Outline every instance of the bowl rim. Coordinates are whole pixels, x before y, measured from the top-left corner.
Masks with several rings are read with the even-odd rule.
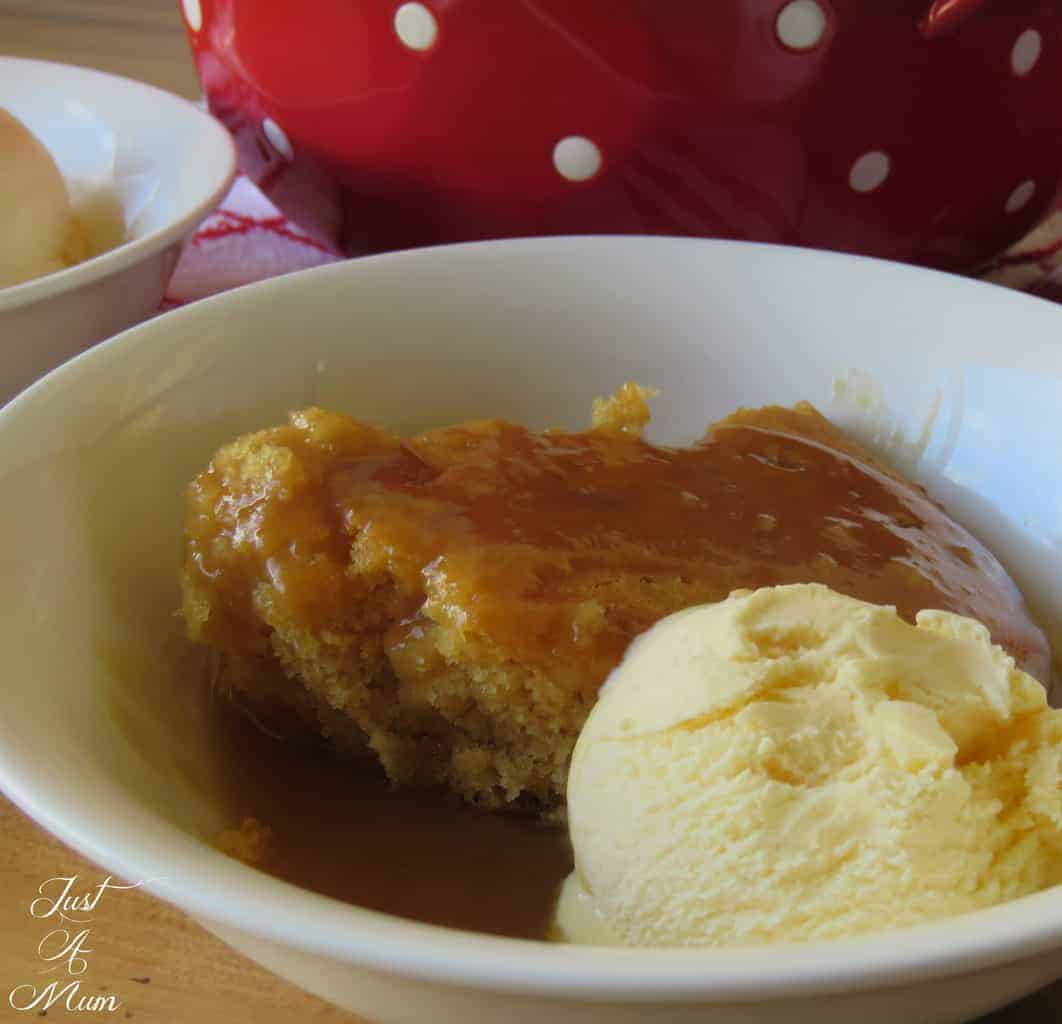
[[[418,980],[505,993],[596,1001],[660,1002],[757,1001],[907,985],[931,978],[954,976],[1042,954],[1062,946],[1062,885],[989,908],[912,927],[822,942],[737,949],[616,949],[512,939],[430,925],[358,907],[305,890],[229,858],[130,799],[129,816],[115,815],[103,825],[88,811],[65,814],[0,743],[0,789],[32,819],[95,862],[225,933],[227,929],[344,963]],[[508,253],[574,251],[599,261],[612,248],[685,248],[694,259],[711,248],[758,262],[761,256],[819,262],[823,273],[855,263],[897,279],[898,286],[933,276],[942,292],[942,300],[1006,303],[1017,313],[1049,310],[1062,318],[1062,309],[1042,299],[950,274],[855,255],[759,243],[653,236],[561,236],[474,242],[382,254],[311,269],[247,285],[189,305],[124,332],[55,369],[0,411],[0,437],[8,421],[46,403],[54,385],[101,372],[128,348],[171,344],[199,324],[226,317],[248,303],[283,299],[325,283],[386,268],[400,275],[411,261],[445,261],[457,253],[478,252],[496,261]]]
[[[105,81],[128,92],[138,92],[151,97],[159,109],[159,116],[164,118],[167,107],[176,107],[193,116],[193,123],[198,125],[198,136],[188,147],[194,153],[207,144],[217,147],[224,157],[224,170],[207,191],[166,225],[144,235],[121,244],[73,266],[0,289],[0,312],[23,307],[58,296],[119,273],[157,253],[183,238],[201,222],[226,194],[236,177],[237,159],[235,143],[229,133],[208,111],[189,100],[160,88],[131,78],[77,65],[0,54],[0,72],[5,68],[33,67],[89,82]]]

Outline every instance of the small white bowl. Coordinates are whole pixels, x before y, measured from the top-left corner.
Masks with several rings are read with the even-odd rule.
[[[175,265],[180,244],[225,194],[235,174],[235,151],[229,134],[209,114],[183,99],[142,83],[80,67],[0,56],[0,104],[22,120],[47,147],[67,180],[86,180],[113,173],[123,186],[120,193],[131,235],[126,242],[74,267],[0,290],[0,404],[62,361],[103,339],[156,313]]]
[[[538,426],[587,423],[590,399],[632,378],[661,389],[653,432],[658,439],[685,443],[734,406],[808,399],[860,430],[921,440],[905,451],[916,472],[1011,565],[1045,622],[1062,622],[1062,310],[1045,302],[963,279],[842,255],[732,243],[674,239],[582,238],[487,243],[393,254],[293,275],[225,294],[144,324],[64,365],[0,411],[0,499],[8,541],[0,552],[0,641],[3,651],[0,787],[44,826],[98,863],[183,908],[247,955],[328,1000],[382,1022],[504,1020],[515,1024],[662,1021],[668,1024],[813,1020],[826,1024],[961,1021],[1006,1003],[1062,975],[1062,888],[920,928],[816,945],[725,951],[612,950],[564,947],[447,930],[358,909],[288,885],[220,855],[204,841],[226,823],[209,780],[218,767],[202,707],[206,686],[182,665],[175,617],[183,487],[219,445],[239,432],[277,422],[290,409],[316,402],[402,429],[493,414]],[[832,382],[851,367],[869,373],[887,402],[867,417],[865,380],[856,403],[833,406]]]

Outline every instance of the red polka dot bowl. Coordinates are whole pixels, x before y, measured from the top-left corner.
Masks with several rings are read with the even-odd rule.
[[[244,171],[305,228],[340,234],[350,254],[493,237],[583,233],[640,233],[728,237],[832,248],[958,270],[974,270],[1027,232],[1053,205],[1062,170],[1062,0],[570,0],[317,0],[311,5],[290,0],[181,0],[199,75],[210,106],[236,137]]]

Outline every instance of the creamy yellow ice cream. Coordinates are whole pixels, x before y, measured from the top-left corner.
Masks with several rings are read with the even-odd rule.
[[[577,865],[559,900],[556,928],[569,941],[646,946],[728,946],[824,939],[913,924],[998,903],[1062,882],[1062,713],[1048,709],[1044,687],[1013,664],[980,623],[945,612],[923,611],[911,626],[889,609],[850,599],[820,585],[794,585],[733,594],[728,600],[671,615],[634,642],[604,689],[575,747],[568,787],[569,826]]]
[[[73,213],[66,183],[48,151],[17,118],[0,107],[0,167],[4,168],[0,181],[0,224],[4,225],[4,237],[0,249],[0,287],[5,287],[63,269],[87,257],[87,245]]]

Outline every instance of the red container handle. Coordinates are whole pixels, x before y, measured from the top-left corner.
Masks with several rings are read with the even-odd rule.
[[[924,36],[934,38],[949,32],[984,5],[985,0],[934,0],[928,13],[919,26]]]

